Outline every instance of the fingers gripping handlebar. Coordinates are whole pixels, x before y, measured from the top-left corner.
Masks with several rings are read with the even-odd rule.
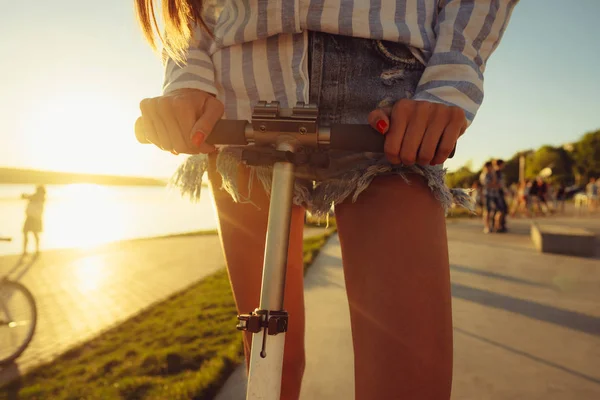
[[[278,102],[259,102],[255,108],[252,117],[252,121],[240,120],[220,120],[206,139],[206,143],[214,145],[235,145],[242,146],[253,144],[264,146],[271,146],[275,145],[284,138],[292,138],[303,146],[317,148],[362,152],[384,153],[385,137],[369,125],[345,124],[334,124],[330,127],[318,127],[318,110],[316,105],[299,103],[293,109],[281,109]],[[141,143],[149,143],[143,134],[143,129],[139,129],[140,119],[136,123],[136,138]],[[454,149],[448,158],[452,158],[455,153]]]

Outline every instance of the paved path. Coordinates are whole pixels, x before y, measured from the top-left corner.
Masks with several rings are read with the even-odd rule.
[[[141,240],[117,243],[89,251],[71,250],[57,250],[43,253],[39,260],[30,267],[20,281],[30,289],[36,298],[38,310],[38,327],[32,343],[18,360],[17,367],[21,373],[42,362],[50,360],[76,344],[90,339],[102,331],[123,321],[146,307],[183,289],[224,266],[218,236],[207,236]],[[0,268],[3,273],[16,262],[17,256],[7,256],[0,259]],[[17,372],[13,367],[0,371],[0,384]]]
[[[600,258],[588,259],[540,254],[534,250],[527,236],[528,221],[512,221],[513,233],[508,235],[483,235],[478,221],[461,220],[449,223],[448,228],[452,278],[455,356],[453,399],[460,400],[502,399],[553,400],[591,400],[600,398],[600,265]],[[307,326],[329,327],[329,335],[324,335],[322,329],[308,329],[306,338],[307,366],[301,399],[340,399],[349,400],[353,398],[353,364],[347,300],[345,293],[339,243],[335,236],[321,252],[306,278]],[[244,399],[245,371],[241,367],[228,381],[217,400]],[[600,221],[580,219],[564,221],[600,232]]]
[[[51,360],[76,344],[87,341],[101,332],[127,319],[145,308],[182,290],[225,265],[218,237],[214,235],[200,236],[186,236],[126,241],[86,250],[53,250],[46,252],[34,263],[26,261],[13,276],[28,287],[34,295],[38,310],[38,323],[36,333],[30,345],[15,365],[0,370],[0,384],[44,362]],[[0,259],[0,277],[13,267],[20,257],[3,255]],[[321,234],[325,229],[314,227],[305,229],[305,237]]]

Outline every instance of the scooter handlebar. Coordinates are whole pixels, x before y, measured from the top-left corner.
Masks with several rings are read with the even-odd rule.
[[[320,148],[358,152],[365,152],[384,153],[384,148],[385,136],[373,129],[370,125],[350,124],[333,124],[330,128],[325,127],[319,128],[318,139],[317,141]],[[229,120],[223,119],[216,124],[213,130],[207,138],[206,143],[214,145],[236,145],[241,146],[248,145],[254,135],[254,131],[252,125],[249,121],[241,120]],[[136,129],[136,137],[140,143],[148,143],[147,139],[141,135],[141,129]],[[455,148],[449,156],[450,159],[454,156]]]

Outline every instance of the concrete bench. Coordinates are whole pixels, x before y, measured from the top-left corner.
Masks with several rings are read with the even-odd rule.
[[[551,253],[571,255],[585,257],[593,257],[596,252],[596,238],[594,234],[586,229],[557,225],[533,223],[531,227],[531,237],[535,247],[539,251],[543,253]]]

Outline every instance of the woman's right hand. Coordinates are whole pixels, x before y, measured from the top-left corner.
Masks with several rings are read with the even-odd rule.
[[[141,117],[137,119],[135,126],[136,137],[141,141],[151,142],[163,150],[172,152],[174,154],[185,153],[190,154],[209,153],[215,150],[214,146],[205,143],[206,138],[223,115],[224,107],[222,103],[209,93],[195,89],[181,89],[166,95],[153,98],[146,98],[140,102]]]

